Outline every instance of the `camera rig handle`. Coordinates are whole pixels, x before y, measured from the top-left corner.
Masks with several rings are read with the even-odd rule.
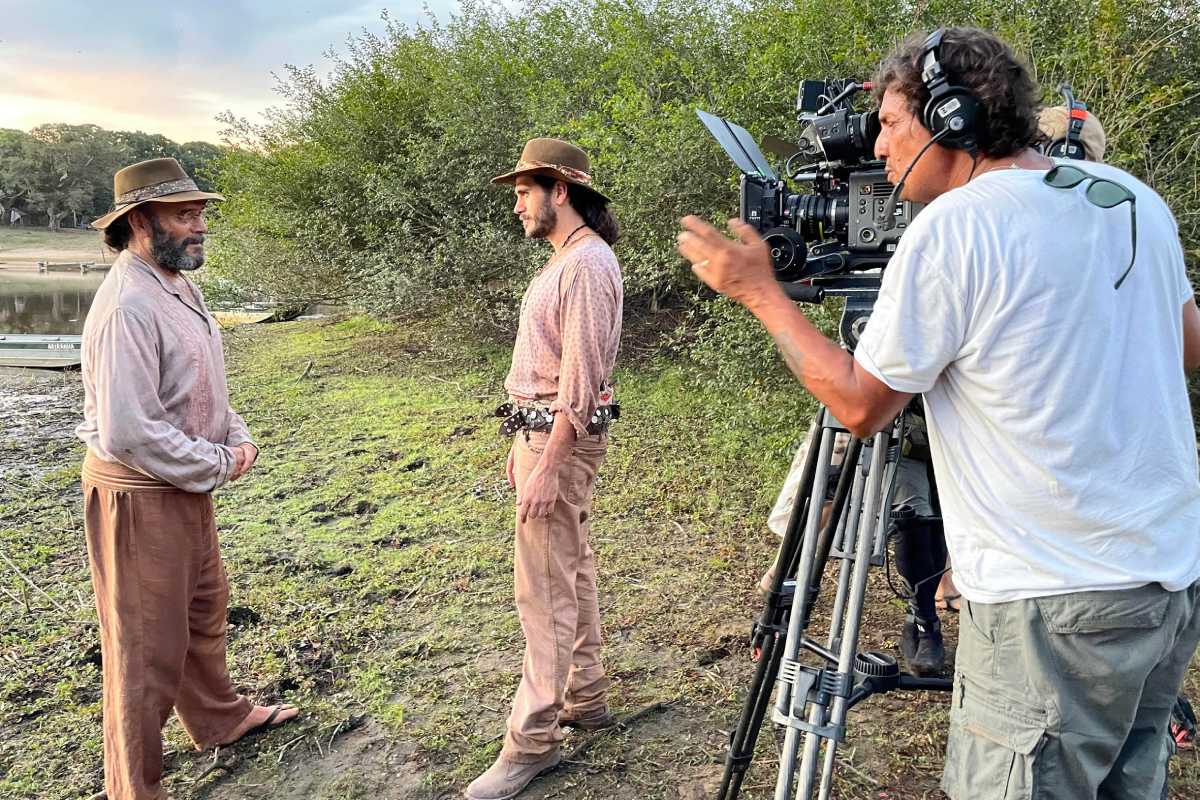
[[[815,304],[821,304],[825,298],[825,288],[799,283],[782,283],[781,285],[785,293],[790,300],[801,302]]]

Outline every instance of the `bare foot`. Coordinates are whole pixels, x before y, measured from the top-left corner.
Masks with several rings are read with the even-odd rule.
[[[232,732],[229,739],[219,744],[225,746],[233,743],[252,733],[268,730],[279,726],[297,717],[299,713],[299,708],[286,704],[271,706],[254,706],[244,719]]]

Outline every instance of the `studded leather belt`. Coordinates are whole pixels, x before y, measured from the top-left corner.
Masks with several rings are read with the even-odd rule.
[[[546,405],[533,403],[519,403],[507,402],[498,407],[494,412],[495,416],[503,418],[499,430],[501,436],[512,436],[521,430],[549,432],[554,424],[555,414]],[[605,432],[612,420],[618,419],[620,414],[620,404],[615,403],[598,407],[593,413],[587,425],[587,434],[597,435]]]

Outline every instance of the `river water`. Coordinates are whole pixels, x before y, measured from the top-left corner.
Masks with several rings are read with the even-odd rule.
[[[79,275],[0,271],[0,333],[81,334],[87,311],[103,279],[104,274]]]
[[[81,334],[88,309],[106,273],[84,275],[64,274],[40,274],[35,272],[0,269],[0,333]],[[318,303],[308,308],[305,313],[309,315],[327,316],[346,313],[348,308]]]

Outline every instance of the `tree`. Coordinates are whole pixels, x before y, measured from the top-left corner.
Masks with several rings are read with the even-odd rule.
[[[212,191],[212,177],[218,162],[224,151],[221,147],[207,142],[199,141],[192,141],[178,146],[178,153],[175,157],[179,160],[185,171],[195,179],[200,189],[206,191]]]
[[[20,179],[22,168],[22,155],[28,134],[14,129],[0,129],[0,223],[10,224],[11,210],[24,196],[27,192]]]
[[[33,129],[23,143],[18,180],[30,201],[47,215],[48,227],[57,230],[66,214],[95,213],[108,205],[102,189],[117,167],[120,153],[108,132],[93,125],[46,124]]]
[[[114,172],[124,166],[148,159],[166,157],[176,157],[202,188],[208,189],[207,176],[223,152],[222,148],[205,142],[191,142],[181,145],[162,135],[133,131],[110,132],[93,125],[48,124],[26,133],[18,130],[0,129],[0,213],[7,223],[7,212],[15,203],[46,216],[48,227],[57,228],[68,214],[74,215],[73,222],[78,223],[79,216],[96,217],[106,212],[113,205],[112,182]]]

